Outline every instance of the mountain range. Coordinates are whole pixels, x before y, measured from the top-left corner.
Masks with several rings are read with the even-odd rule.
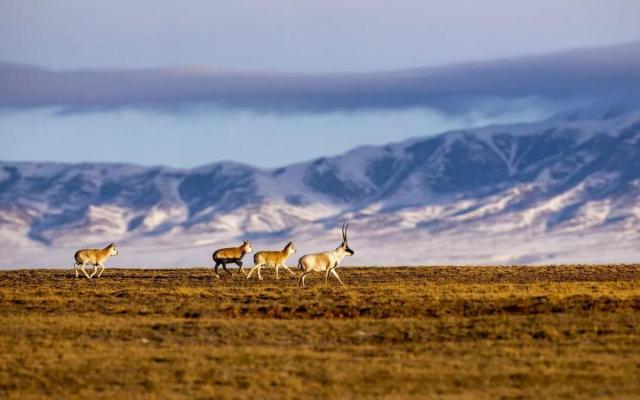
[[[381,146],[361,146],[337,157],[327,157],[270,170],[232,162],[220,162],[192,169],[99,163],[0,162],[0,267],[72,265],[74,248],[118,243],[121,255],[109,264],[133,266],[209,266],[211,251],[216,247],[239,244],[241,239],[253,239],[255,248],[279,248],[292,239],[301,252],[331,249],[340,244],[339,224],[350,219],[350,244],[357,254],[348,263],[356,265],[470,264],[509,264],[567,262],[634,262],[640,258],[640,109],[606,107],[563,113],[539,122],[458,130]]]

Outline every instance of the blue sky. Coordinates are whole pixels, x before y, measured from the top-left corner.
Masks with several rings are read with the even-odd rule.
[[[624,1],[418,1],[374,1],[331,0],[320,2],[288,1],[253,2],[243,1],[40,1],[36,4],[22,1],[4,0],[0,5],[0,62],[16,64],[23,68],[16,79],[7,68],[0,70],[0,81],[5,83],[4,107],[0,110],[0,160],[116,161],[189,167],[231,158],[267,168],[341,152],[362,144],[380,144],[458,127],[537,119],[554,109],[550,104],[569,102],[550,87],[537,94],[526,88],[514,94],[483,85],[483,97],[501,97],[489,108],[484,100],[448,102],[429,93],[397,92],[398,81],[385,72],[549,53],[569,49],[640,41],[640,2]],[[14,84],[36,85],[27,79],[31,67],[43,68],[47,80],[82,89],[71,99],[60,94],[60,88],[49,91],[16,86],[22,102],[13,101]],[[464,77],[476,75],[490,81],[484,71],[502,63],[467,67]],[[210,97],[221,90],[210,78],[234,82],[226,98]],[[209,88],[207,102],[192,104],[199,85]],[[137,103],[147,74],[161,77],[151,82],[142,102]],[[272,73],[276,73],[280,90],[275,94],[269,91]],[[299,87],[299,74],[311,74],[315,79]],[[564,80],[560,70],[539,77]],[[131,95],[111,97],[114,85]],[[101,76],[86,83],[85,74],[97,71]],[[421,84],[433,72],[418,70]],[[558,91],[570,91],[582,83],[576,80],[574,88],[558,85]],[[438,69],[439,76],[448,78],[450,69]],[[156,88],[172,85],[173,89],[159,94]],[[184,101],[184,78],[190,86]],[[287,97],[290,88],[298,88],[293,97]],[[166,102],[180,96],[180,104]],[[431,84],[440,93],[437,80]],[[105,150],[95,151],[98,142]]]

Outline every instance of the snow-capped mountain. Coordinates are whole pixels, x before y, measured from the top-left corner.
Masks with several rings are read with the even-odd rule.
[[[338,222],[348,218],[352,221],[353,264],[489,263],[635,261],[640,257],[640,112],[620,109],[566,113],[538,123],[494,126],[449,132],[380,147],[362,146],[337,157],[329,157],[268,171],[241,164],[221,162],[190,170],[115,164],[79,164],[0,162],[0,266],[69,265],[75,248],[117,242],[122,250],[118,265],[168,266],[208,264],[210,250],[215,246],[233,244],[244,237],[253,239],[257,248],[280,246],[292,239],[301,251],[330,249],[339,243]]]

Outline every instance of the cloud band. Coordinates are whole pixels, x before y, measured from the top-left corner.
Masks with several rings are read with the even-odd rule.
[[[361,73],[311,74],[218,71],[204,68],[165,68],[130,70],[98,70],[54,71],[36,67],[4,63],[0,65],[0,109],[29,109],[51,107],[63,113],[102,112],[123,109],[137,109],[170,112],[202,108],[209,108],[284,113],[311,113],[400,109],[424,107],[448,113],[465,113],[484,100],[504,101],[529,98],[551,102],[637,100],[640,89],[640,42],[623,45],[569,51],[547,55],[398,71]]]

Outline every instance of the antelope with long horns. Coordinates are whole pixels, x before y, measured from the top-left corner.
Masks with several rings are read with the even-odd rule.
[[[103,249],[85,249],[77,251],[74,256],[75,262],[74,266],[76,279],[79,275],[78,268],[79,267],[86,277],[90,280],[96,274],[98,266],[102,267],[97,277],[100,278],[105,268],[104,264],[109,257],[119,254],[117,249],[116,244],[112,243]],[[85,269],[85,265],[94,265],[94,270],[90,276]]]
[[[279,275],[278,271],[280,266],[285,269],[291,274],[295,276],[295,273],[285,265],[288,258],[296,251],[293,242],[289,242],[282,251],[261,251],[254,254],[254,266],[247,275],[247,279],[249,279],[253,272],[257,269],[258,280],[264,280],[261,276],[261,268],[267,266],[271,266],[275,267],[275,273],[276,279],[279,279]]]
[[[220,249],[217,250],[211,255],[215,263],[215,274],[219,279],[218,268],[221,264],[224,270],[224,271],[231,276],[231,272],[226,269],[226,264],[231,263],[237,264],[241,272],[246,276],[247,274],[242,267],[242,259],[246,253],[254,251],[250,242],[245,240],[240,246]]]
[[[321,272],[325,272],[325,283],[328,283],[328,278],[330,273],[337,278],[341,285],[343,284],[335,269],[337,268],[339,263],[343,260],[345,256],[352,256],[355,252],[349,248],[347,234],[349,223],[343,223],[342,230],[342,242],[335,250],[306,255],[300,258],[297,267],[303,271],[298,281],[298,286],[304,286],[304,280],[307,275],[314,271]]]

